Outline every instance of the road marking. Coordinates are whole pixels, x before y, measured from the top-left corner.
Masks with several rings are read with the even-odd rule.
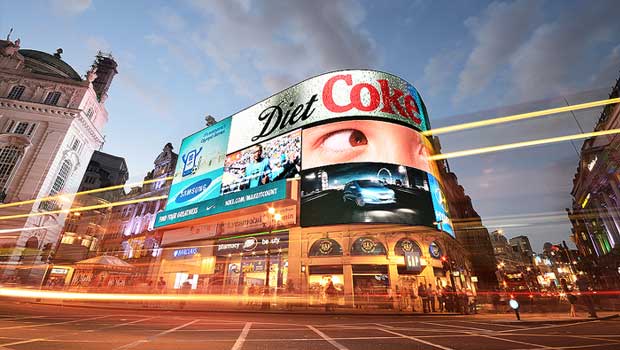
[[[44,340],[41,338],[34,338],[36,339],[31,339],[20,341],[9,343],[0,344],[0,347],[10,346],[14,345],[25,344],[40,341]],[[0,349],[2,349],[1,347]]]
[[[405,338],[424,344],[444,350],[455,350],[452,348],[446,347],[441,345],[429,342],[415,337],[400,333],[396,332],[383,328],[377,328],[378,330]]]
[[[200,319],[196,319],[194,320],[170,329],[163,331],[152,336],[146,339],[141,339],[125,345],[115,348],[115,350],[120,350],[129,349],[137,346],[141,344],[150,342],[157,338],[158,337],[168,334],[191,325],[199,321],[200,321]]]
[[[598,320],[585,321],[566,324],[557,324],[553,325],[543,326],[524,328],[509,330],[498,331],[497,333],[506,333],[511,332],[522,331],[544,329],[555,328],[566,327],[591,323],[595,322],[599,322],[602,320],[596,319]]]
[[[85,330],[81,332],[93,332],[97,331],[104,330],[121,327],[123,326],[135,324],[150,320],[155,318],[158,316],[152,316],[154,317],[150,317],[132,321],[119,324],[112,325],[100,328]]]
[[[240,350],[244,343],[252,325],[252,322],[246,322],[245,326],[244,327],[236,341],[231,349],[232,350]]]
[[[111,315],[106,315],[104,316],[93,317],[91,318],[80,319],[69,321],[57,322],[31,325],[19,326],[0,327],[0,330],[9,329],[15,329],[28,328],[41,327],[53,325],[57,325],[68,324],[86,321],[91,320],[100,319],[104,318],[111,317]]]
[[[450,327],[464,329],[480,331],[485,332],[494,332],[494,331],[487,329],[480,328],[474,327],[461,326],[445,324],[442,324],[430,322],[420,322],[423,323],[437,326],[444,327]]]
[[[550,347],[543,345],[525,342],[497,337],[483,334],[475,334],[478,336],[487,338],[492,339],[504,341],[523,345],[532,346],[538,349],[555,349],[557,348]]]
[[[340,350],[349,350],[348,348],[337,342],[333,339],[327,335],[316,328],[310,325],[307,325],[307,327],[320,336],[325,340],[335,347]]]

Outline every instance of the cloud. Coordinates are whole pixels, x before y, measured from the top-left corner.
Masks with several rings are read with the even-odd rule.
[[[146,40],[153,45],[157,46],[164,47],[168,53],[181,63],[181,67],[192,76],[196,77],[203,71],[204,67],[203,63],[194,53],[187,49],[187,44],[182,42],[177,42],[170,40],[166,37],[154,34],[145,36]]]
[[[561,94],[580,89],[587,88],[587,80],[583,79],[585,73],[587,78],[604,60],[600,57],[591,57],[591,53],[605,43],[620,44],[620,39],[616,33],[620,32],[620,25],[615,14],[618,2],[612,1],[579,2],[579,5],[564,12],[556,21],[544,24],[538,27],[528,41],[520,47],[511,60],[511,66],[514,90],[521,96],[538,97],[553,94]]]
[[[255,2],[219,1],[206,3],[197,1],[192,2],[193,6],[205,15],[204,28],[194,36],[197,45],[215,64],[218,69],[229,77],[238,94],[248,95],[249,89],[256,92],[256,83],[267,89],[279,89],[293,81],[329,70],[356,67],[366,67],[378,62],[374,41],[361,25],[365,16],[363,8],[356,1],[342,0],[333,2],[311,1],[273,1]]]
[[[435,96],[447,89],[454,80],[458,67],[459,63],[464,55],[463,50],[445,50],[430,58],[424,69],[424,73],[420,83],[426,86],[425,93],[425,95],[431,96]]]
[[[71,16],[80,14],[90,8],[92,4],[92,0],[51,0],[52,10],[57,14],[62,15],[66,15]]]
[[[185,20],[173,10],[167,7],[163,7],[157,9],[152,12],[152,14],[157,23],[169,31],[178,33],[183,31],[187,29],[187,24]]]
[[[208,78],[208,79],[201,81],[198,85],[197,90],[206,95],[210,93],[216,86],[218,86],[219,82],[217,79],[213,78]]]
[[[172,115],[171,111],[172,102],[165,91],[143,80],[139,77],[131,73],[131,71],[127,70],[117,76],[119,84],[122,85],[135,95],[140,102],[164,119],[169,119]]]
[[[489,85],[496,76],[501,66],[507,64],[511,57],[528,37],[530,31],[538,21],[538,14],[540,10],[540,3],[532,0],[520,0],[513,2],[494,2],[489,5],[481,17],[473,17],[466,20],[465,24],[474,37],[476,43],[467,60],[464,68],[459,77],[456,100],[459,101],[469,96],[473,96],[478,94]]]
[[[601,69],[590,77],[590,85],[594,87],[606,87],[610,86],[614,83],[620,72],[620,44],[612,49],[610,53],[604,58],[601,64]]]
[[[90,51],[94,54],[98,51],[109,52],[111,51],[111,47],[110,43],[105,39],[106,38],[89,36],[85,39],[85,44],[89,51]]]

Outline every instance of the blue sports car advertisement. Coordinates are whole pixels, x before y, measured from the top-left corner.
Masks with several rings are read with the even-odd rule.
[[[220,196],[224,162],[226,155],[231,119],[227,118],[216,124],[187,137],[182,142],[166,209],[170,210]]]

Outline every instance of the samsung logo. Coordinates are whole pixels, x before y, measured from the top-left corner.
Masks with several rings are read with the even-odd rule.
[[[182,203],[192,199],[200,194],[207,189],[213,180],[210,178],[205,178],[191,185],[180,192],[177,196],[175,200],[176,203]]]

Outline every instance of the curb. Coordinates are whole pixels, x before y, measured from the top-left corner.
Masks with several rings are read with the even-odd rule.
[[[522,320],[518,321],[518,320],[511,321],[507,320],[489,320],[496,323],[511,325],[524,325],[522,324],[534,325],[562,324],[581,323],[600,320],[601,321],[613,319],[620,317],[620,314],[616,314],[595,318],[579,318],[573,319],[551,320],[523,320],[523,314],[521,314]],[[527,317],[527,314],[524,315]]]

